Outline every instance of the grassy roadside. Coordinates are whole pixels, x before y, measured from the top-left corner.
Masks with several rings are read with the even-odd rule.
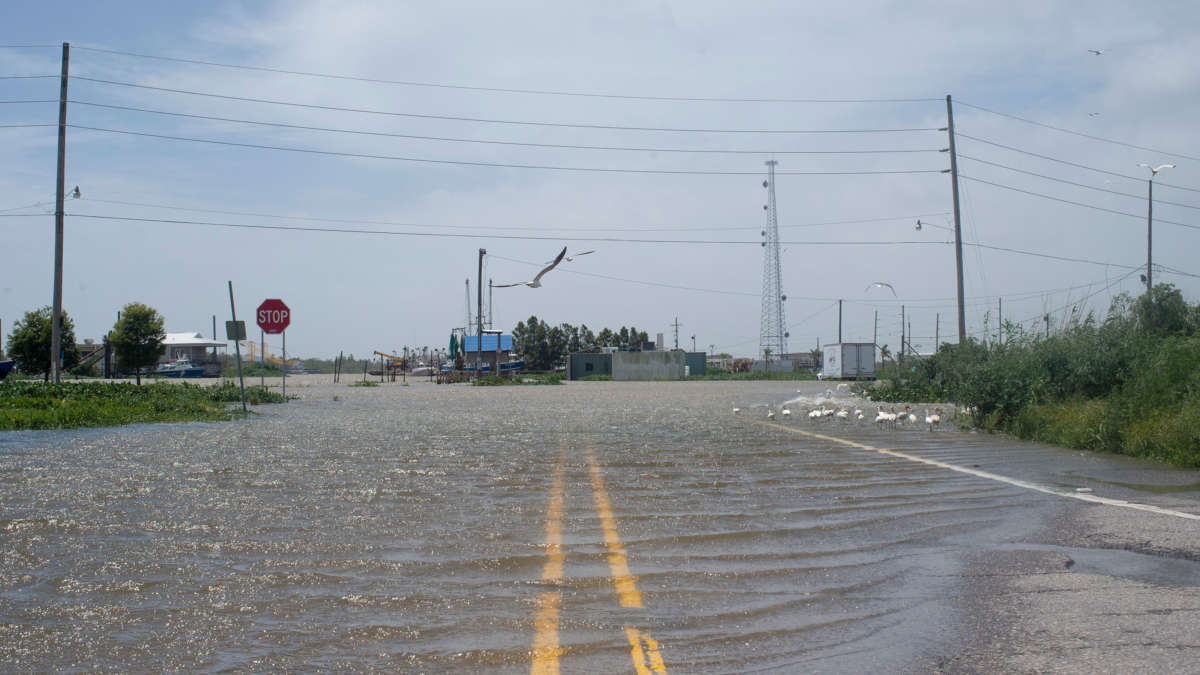
[[[0,384],[0,431],[17,430],[120,426],[141,423],[230,420],[243,414],[241,410],[230,405],[241,401],[240,389],[232,381],[224,380],[220,384],[209,386],[172,382],[156,382],[140,386],[130,383],[108,382],[66,382],[58,384],[48,384],[38,381],[11,381]],[[284,402],[283,395],[257,387],[246,387],[247,402],[255,404]]]
[[[879,384],[865,391],[876,401],[945,401],[974,410],[967,422],[983,429],[1010,433],[1019,437],[1073,448],[1106,451],[1165,461],[1177,466],[1200,468],[1200,305],[1188,305],[1171,285],[1160,285],[1142,297],[1117,296],[1104,322],[1088,315],[1050,336],[1022,332],[1019,327],[1008,326],[1006,343],[986,345],[973,341],[958,345],[944,344],[933,357],[881,369]]]
[[[720,380],[745,381],[764,381],[768,380],[777,381],[813,381],[817,380],[816,374],[806,370],[787,372],[769,372],[765,371],[735,372],[712,368],[708,373],[701,375],[690,375],[683,379],[690,381]]]

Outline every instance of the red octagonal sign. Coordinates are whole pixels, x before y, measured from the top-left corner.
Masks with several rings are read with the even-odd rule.
[[[257,324],[268,334],[275,334],[282,333],[290,323],[290,309],[281,299],[267,299],[257,308]]]

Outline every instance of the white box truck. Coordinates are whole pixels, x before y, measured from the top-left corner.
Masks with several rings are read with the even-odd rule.
[[[822,375],[824,379],[875,379],[875,346],[871,343],[835,343],[823,345],[823,360]]]

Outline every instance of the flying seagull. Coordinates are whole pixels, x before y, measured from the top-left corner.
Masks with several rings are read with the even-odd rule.
[[[919,218],[916,222],[915,228],[916,232],[921,230],[923,226],[923,225]]]
[[[1088,49],[1087,51],[1097,56],[1101,55],[1105,52],[1101,49],[1102,50],[1092,49]]]
[[[1165,164],[1154,167],[1148,164],[1144,163],[1139,163],[1138,167],[1139,166],[1150,169],[1152,173],[1152,176],[1156,174],[1163,169],[1168,168],[1175,168],[1175,164]]]
[[[1090,112],[1088,113],[1089,117],[1095,117],[1100,115],[1100,113],[1098,112]]]
[[[558,265],[562,261],[566,254],[567,246],[564,247],[552,262],[551,262],[538,273],[532,281],[498,285],[493,288],[498,288],[511,287],[521,285],[525,285],[534,288],[541,287],[540,279]]]
[[[586,250],[588,251],[578,252],[564,258],[566,262],[573,262],[575,258],[585,255],[590,254],[596,252],[593,250]],[[549,260],[546,264],[550,264]]]
[[[867,287],[864,291],[864,293],[875,287],[885,287],[892,291],[894,297],[897,296],[893,286],[891,284],[884,282],[874,282]]]

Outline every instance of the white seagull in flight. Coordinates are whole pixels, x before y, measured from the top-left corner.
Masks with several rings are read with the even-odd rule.
[[[575,258],[585,255],[590,254],[596,252],[593,250],[586,250],[588,251],[578,252],[564,258],[566,262],[573,262]],[[549,261],[545,264],[550,264]]]
[[[896,297],[896,293],[894,288],[891,284],[884,282],[874,282],[867,287],[864,291],[864,293],[875,287],[885,287],[892,291],[894,297]]]
[[[494,286],[495,288],[514,287],[512,286],[525,285],[534,288],[541,287],[540,279],[558,265],[562,261],[566,254],[567,247],[565,245],[561,252],[557,255],[555,259],[551,262],[538,273],[532,281],[498,285]]]
[[[1097,56],[1104,54],[1104,50],[1100,49],[1101,50],[1093,49],[1088,49],[1087,51]]]

